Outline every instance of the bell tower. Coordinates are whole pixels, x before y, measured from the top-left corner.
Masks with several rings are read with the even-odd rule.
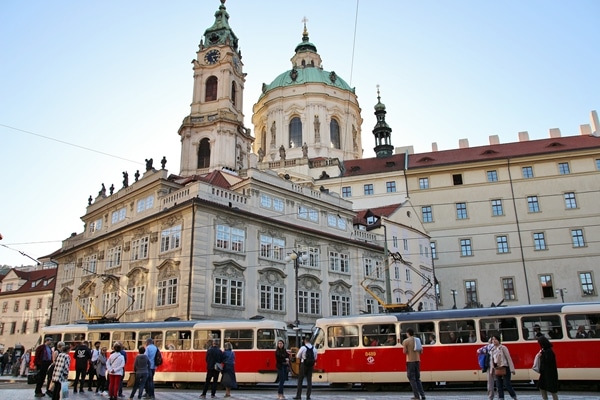
[[[214,15],[215,23],[205,31],[199,45],[196,58],[192,60],[194,77],[191,111],[184,119],[178,132],[181,139],[181,168],[180,175],[185,176],[208,173],[213,170],[227,169],[235,171],[248,168],[248,160],[253,140],[250,130],[243,126],[243,92],[246,75],[243,71],[241,52],[238,47],[238,39],[229,25],[229,15],[226,10],[225,0],[220,0],[221,4]]]

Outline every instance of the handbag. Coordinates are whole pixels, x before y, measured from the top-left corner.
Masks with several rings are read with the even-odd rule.
[[[224,365],[224,363],[221,363],[219,362],[214,365],[214,369],[217,371],[223,371]]]
[[[500,367],[496,367],[494,368],[494,372],[495,376],[505,376],[507,371],[506,372],[506,367],[502,366]]]
[[[538,352],[535,357],[534,360],[532,368],[532,370],[536,372],[536,373],[540,373],[540,368],[541,360],[540,362],[541,356],[541,352]]]

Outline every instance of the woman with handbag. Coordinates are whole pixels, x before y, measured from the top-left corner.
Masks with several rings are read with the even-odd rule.
[[[280,400],[285,399],[284,392],[284,384],[287,379],[288,375],[289,354],[285,347],[284,341],[280,339],[277,343],[277,346],[275,354],[277,371],[278,371],[278,399]]]
[[[227,342],[224,344],[223,361],[224,366],[223,367],[221,384],[225,387],[226,395],[225,393],[224,397],[231,397],[230,389],[236,389],[237,385],[235,373],[235,354],[232,350],[232,346],[230,342]]]
[[[500,335],[494,334],[492,337],[492,342],[494,346],[492,350],[492,358],[498,393],[500,400],[504,400],[504,388],[508,391],[512,399],[516,400],[517,396],[511,384],[511,375],[515,373],[515,367],[509,352],[507,348],[501,344]]]
[[[540,375],[537,386],[541,393],[543,400],[548,400],[548,392],[550,392],[553,400],[558,400],[557,390],[558,392],[558,373],[555,355],[552,349],[552,345],[546,337],[542,336],[537,339],[541,349],[539,355],[539,371]]]

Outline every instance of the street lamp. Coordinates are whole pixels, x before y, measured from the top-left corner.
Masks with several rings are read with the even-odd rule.
[[[453,289],[451,289],[451,293],[453,297],[453,303],[454,303],[452,308],[457,310],[456,301],[457,290]]]
[[[286,262],[294,261],[295,277],[295,320],[294,322],[296,334],[296,347],[300,348],[299,329],[299,296],[298,285],[299,277],[298,279],[299,271],[299,260],[305,261],[308,259],[308,255],[304,253],[300,253],[294,250],[284,258]]]
[[[561,299],[561,300],[564,304],[564,294],[567,293],[567,289],[565,288],[555,289],[555,293],[560,295]]]

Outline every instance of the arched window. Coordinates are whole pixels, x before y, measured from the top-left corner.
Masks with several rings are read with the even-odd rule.
[[[217,99],[217,89],[218,81],[216,77],[215,76],[211,76],[207,79],[206,84],[205,101],[213,101]]]
[[[236,104],[236,100],[237,90],[236,82],[232,82],[231,89],[231,99],[232,103],[235,107]]]
[[[290,120],[289,126],[289,148],[301,147],[303,142],[302,141],[302,123],[299,117],[295,117]]]
[[[330,124],[330,139],[331,147],[336,149],[340,149],[341,148],[340,139],[340,133],[339,124],[336,120],[332,118]]]
[[[198,152],[198,168],[208,168],[210,165],[210,143],[208,138],[205,138],[200,141]]]

